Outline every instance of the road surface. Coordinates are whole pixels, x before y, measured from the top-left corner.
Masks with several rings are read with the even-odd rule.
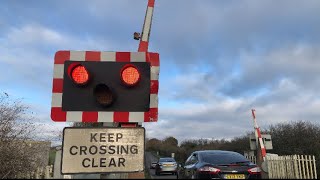
[[[165,174],[162,174],[157,176],[155,175],[155,171],[154,169],[150,169],[150,166],[151,162],[156,162],[158,159],[149,152],[146,152],[146,169],[148,170],[151,177],[151,179],[175,179],[178,177],[175,175],[173,175],[169,173]]]

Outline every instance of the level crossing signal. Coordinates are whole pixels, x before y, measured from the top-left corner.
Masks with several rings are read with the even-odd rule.
[[[159,73],[159,54],[150,52],[122,52],[88,51],[59,51],[55,53],[54,66],[51,116],[52,120],[58,122],[119,122],[124,123],[129,122],[156,122],[158,118],[158,91],[159,85],[158,81]]]

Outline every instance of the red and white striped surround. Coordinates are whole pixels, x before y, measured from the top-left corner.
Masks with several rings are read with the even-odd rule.
[[[159,81],[158,83],[159,75],[159,53],[143,52],[112,52],[90,51],[58,51],[55,55],[54,64],[53,83],[52,94],[52,98],[51,119],[56,122],[156,122],[158,119],[158,95]],[[64,69],[64,62],[69,60],[78,61],[90,61],[113,62],[150,62],[150,109],[148,112],[121,112],[91,111],[63,111],[62,108],[63,83]]]
[[[256,138],[258,141],[256,141],[258,146],[259,145],[260,145],[261,153],[264,161],[265,161],[266,155],[266,148],[265,148],[261,133],[260,129],[257,123],[254,111],[255,111],[253,108],[252,113],[252,114],[254,122],[255,134]],[[259,141],[259,143],[257,142]]]

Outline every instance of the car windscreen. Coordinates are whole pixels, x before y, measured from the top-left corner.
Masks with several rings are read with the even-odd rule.
[[[159,162],[174,162],[176,161],[172,158],[161,158],[160,157]]]
[[[201,153],[201,161],[204,162],[217,165],[232,164],[239,164],[244,163],[246,164],[251,163],[245,157],[240,154],[231,152],[226,152],[216,153],[204,152],[206,153]]]

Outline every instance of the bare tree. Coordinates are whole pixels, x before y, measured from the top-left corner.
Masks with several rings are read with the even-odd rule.
[[[290,155],[294,154],[315,155],[316,159],[318,175],[320,172],[320,132],[320,123],[313,123],[306,121],[295,121],[297,122],[281,123],[270,126],[268,133],[272,134],[273,150],[269,152],[281,155]]]
[[[24,105],[21,101],[17,100],[12,100],[6,93],[5,96],[0,94],[0,163],[1,161],[0,170],[0,178],[19,178],[19,175],[25,175],[35,170],[37,164],[38,158],[35,154],[41,149],[37,144],[32,143],[31,139],[32,140],[35,129],[35,125],[31,121],[33,117],[29,115],[28,107]]]

